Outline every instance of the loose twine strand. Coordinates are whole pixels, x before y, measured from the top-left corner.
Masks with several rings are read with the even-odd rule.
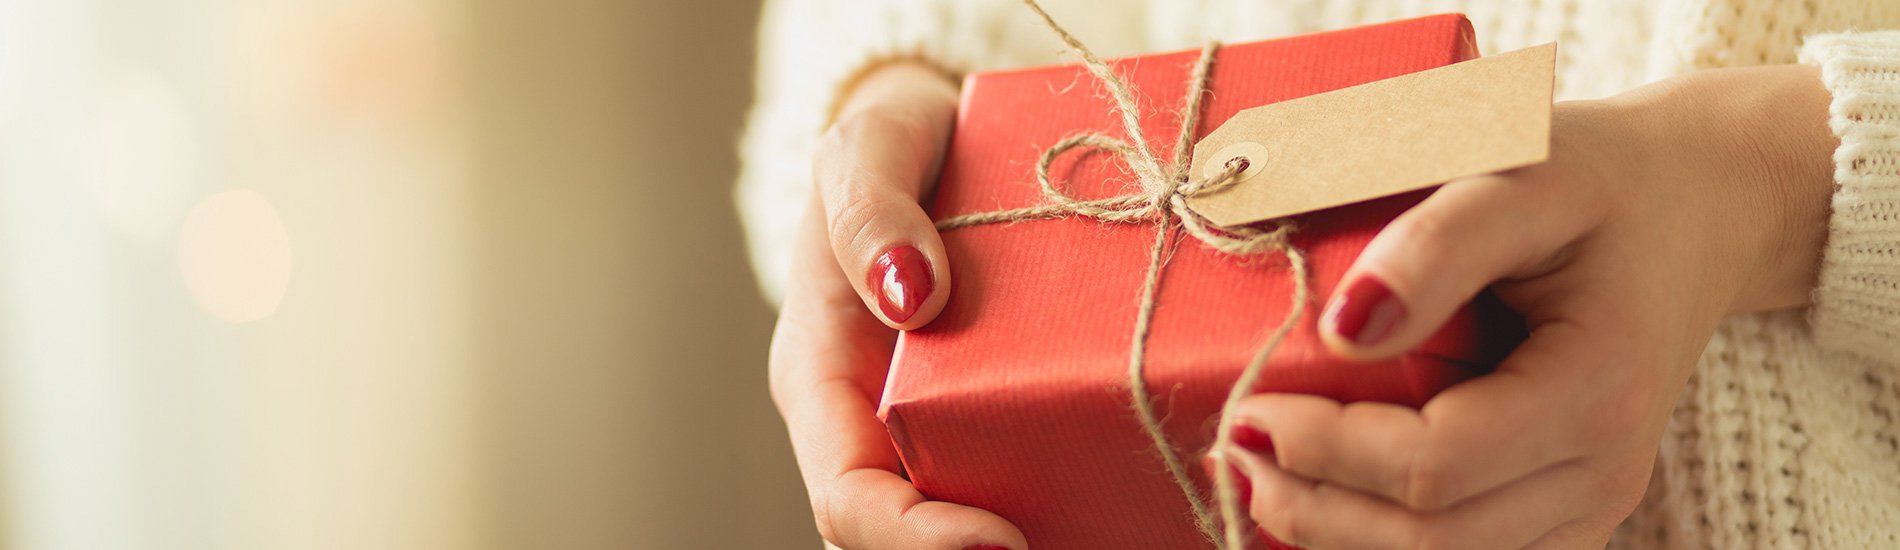
[[[1190,504],[1197,527],[1220,550],[1245,548],[1247,531],[1242,516],[1237,479],[1227,461],[1237,402],[1251,393],[1271,355],[1303,314],[1310,294],[1306,256],[1287,240],[1293,225],[1282,222],[1269,229],[1216,226],[1186,206],[1187,198],[1224,189],[1237,183],[1247,164],[1231,162],[1211,178],[1189,180],[1189,160],[1210,70],[1219,42],[1206,43],[1194,67],[1180,113],[1181,126],[1171,161],[1165,164],[1154,153],[1141,127],[1139,108],[1128,85],[1112,68],[1059,24],[1034,0],[1022,0],[1065,44],[1082,58],[1089,72],[1109,90],[1128,140],[1120,140],[1101,133],[1085,133],[1065,138],[1043,152],[1034,170],[1047,204],[951,217],[935,223],[940,231],[983,225],[1080,216],[1113,223],[1153,223],[1156,229],[1129,352],[1128,379],[1134,412],[1172,478]],[[1220,516],[1216,519],[1164,430],[1144,375],[1146,349],[1156,307],[1158,288],[1177,226],[1216,251],[1236,255],[1258,255],[1276,251],[1287,257],[1295,283],[1290,311],[1265,340],[1231,388],[1221,410],[1216,440],[1209,454],[1214,460],[1215,497]],[[1118,155],[1133,169],[1141,188],[1137,192],[1103,199],[1079,200],[1068,195],[1048,174],[1054,160],[1073,150],[1096,150]]]

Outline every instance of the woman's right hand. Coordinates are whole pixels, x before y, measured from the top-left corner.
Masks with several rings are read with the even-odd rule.
[[[815,199],[802,225],[772,347],[770,363],[772,395],[788,427],[820,535],[831,545],[854,549],[907,549],[1026,548],[1025,536],[1005,519],[984,510],[926,499],[902,475],[902,467],[882,423],[874,416],[898,332],[927,324],[944,306],[951,286],[942,241],[918,201],[934,180],[954,122],[957,86],[941,72],[919,64],[899,63],[878,68],[854,85],[814,158]]]

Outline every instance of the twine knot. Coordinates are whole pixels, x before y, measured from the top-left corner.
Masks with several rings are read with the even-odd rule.
[[[1187,207],[1187,198],[1218,192],[1237,184],[1251,161],[1243,156],[1227,160],[1222,171],[1203,179],[1188,178],[1189,158],[1205,92],[1208,70],[1220,44],[1210,41],[1199,56],[1181,112],[1182,121],[1172,162],[1161,162],[1141,130],[1131,93],[1120,77],[1064,31],[1055,27],[1070,45],[1084,54],[1091,68],[1115,96],[1129,140],[1121,140],[1102,133],[1084,133],[1066,137],[1042,152],[1034,170],[1045,204],[1023,208],[963,215],[937,221],[937,229],[945,231],[969,226],[1077,216],[1115,223],[1153,222],[1167,225],[1176,219],[1187,233],[1215,250],[1234,255],[1256,255],[1284,248],[1291,224],[1282,223],[1269,230],[1247,227],[1222,228]],[[1077,199],[1061,188],[1049,174],[1052,164],[1063,155],[1077,150],[1109,153],[1119,157],[1134,171],[1140,190],[1104,199]]]

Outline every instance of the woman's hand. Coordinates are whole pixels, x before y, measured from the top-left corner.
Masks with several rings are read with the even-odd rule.
[[[831,252],[866,307],[893,329],[905,330],[920,327],[933,319],[946,303],[950,280],[941,238],[918,200],[934,181],[953,126],[957,99],[957,87],[942,73],[920,64],[902,63],[883,67],[861,80],[838,110],[836,121],[818,144],[813,174]]]
[[[1699,72],[1603,101],[1562,103],[1555,110],[1551,160],[1539,166],[1452,182],[1391,224],[1368,245],[1321,316],[1322,332],[1337,355],[1366,359],[1389,358],[1420,343],[1487,284],[1528,319],[1532,335],[1492,374],[1452,387],[1419,410],[1373,403],[1342,404],[1319,397],[1265,394],[1244,401],[1238,439],[1252,448],[1229,457],[1252,480],[1251,515],[1264,530],[1285,541],[1310,548],[1600,548],[1643,496],[1667,417],[1717,323],[1728,314],[1803,305],[1814,282],[1826,233],[1834,139],[1826,126],[1828,97],[1813,68],[1786,66]]]
[[[933,180],[952,126],[956,102],[956,86],[938,71],[917,65],[897,64],[878,69],[856,85],[819,149],[813,170],[819,194],[804,223],[773,343],[770,362],[772,394],[786,422],[811,500],[818,531],[829,543],[851,549],[904,549],[1027,548],[1023,535],[1003,518],[975,508],[926,500],[901,474],[901,464],[875,411],[889,365],[897,329],[915,328],[929,322],[944,305],[950,285],[941,240],[917,200]]]

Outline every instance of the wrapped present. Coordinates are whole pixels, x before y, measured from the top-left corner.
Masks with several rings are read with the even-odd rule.
[[[949,303],[933,324],[902,335],[879,410],[912,483],[927,497],[991,510],[1021,527],[1035,549],[1192,548],[1210,546],[1187,499],[1131,408],[1130,347],[1157,236],[1153,223],[1110,223],[1082,215],[956,228],[943,232],[953,280]],[[1290,310],[1296,282],[1285,255],[1228,255],[1190,239],[1176,239],[1155,289],[1140,373],[1160,429],[1185,463],[1193,464],[1215,438],[1218,412],[1238,375]],[[974,73],[965,81],[957,125],[930,208],[937,219],[1047,202],[1034,174],[1040,153],[1080,132],[1126,133],[1103,87],[1080,65]],[[1221,48],[1215,52],[1195,130],[1197,140],[1241,110],[1453,64],[1477,56],[1469,22],[1461,15],[1444,15]],[[1438,391],[1489,369],[1523,337],[1522,321],[1493,299],[1481,296],[1418,348],[1390,362],[1354,363],[1330,355],[1321,343],[1311,306],[1272,352],[1251,391],[1313,393],[1344,401],[1379,401],[1419,407]],[[1364,245],[1386,224],[1430,192],[1420,191],[1295,216],[1290,241],[1310,262],[1310,304],[1331,293]],[[1181,52],[1110,61],[1140,105],[1140,125],[1160,157],[1172,158],[1184,117],[1178,104],[1202,52]],[[1066,154],[1052,160],[1047,172],[1077,198],[1127,195],[1139,171],[1117,154]],[[1197,466],[1189,474],[1205,496],[1210,482]]]

